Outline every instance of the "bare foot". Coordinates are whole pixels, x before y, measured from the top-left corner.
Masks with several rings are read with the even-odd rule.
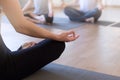
[[[22,49],[24,49],[32,47],[37,44],[34,42],[27,42],[22,45]]]
[[[87,18],[86,21],[86,22],[93,23],[95,22],[95,18],[93,17],[89,17],[91,18]]]

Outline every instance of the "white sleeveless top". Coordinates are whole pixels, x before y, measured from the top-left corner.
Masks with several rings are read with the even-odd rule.
[[[0,7],[0,9],[0,35],[1,33],[1,13],[2,11]]]
[[[39,15],[40,14],[44,14],[48,13],[48,0],[33,0],[34,4],[34,12],[32,12]]]
[[[84,12],[86,12],[93,9],[97,7],[97,0],[79,0],[80,10]]]

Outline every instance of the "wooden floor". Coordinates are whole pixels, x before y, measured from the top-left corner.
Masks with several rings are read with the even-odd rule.
[[[60,64],[67,65],[79,68],[95,71],[109,74],[114,75],[120,76],[120,46],[119,48],[120,42],[120,28],[107,27],[91,25],[85,24],[87,25],[74,29],[77,33],[78,34],[82,35],[81,36],[80,38],[73,42],[67,43],[67,45],[66,49],[60,58],[56,61],[55,62]]]
[[[120,39],[120,27],[116,27],[104,26],[92,24],[86,24],[83,26],[81,26],[77,28],[71,29],[73,30],[78,34],[80,34],[80,38],[75,41],[66,43],[66,48],[62,55],[58,60],[54,61],[54,63],[57,63],[74,67],[79,68],[90,70],[98,72],[100,72],[113,75],[120,76]],[[9,26],[11,24],[2,23],[2,26],[6,26],[4,27],[2,27],[2,35],[4,40],[6,44],[11,50],[15,50],[23,43],[29,41],[35,41],[37,42],[42,39],[39,39],[30,37],[16,33],[13,28]],[[102,18],[101,16],[101,20],[111,20],[111,19],[116,22],[118,22],[120,17],[118,18],[117,16],[111,17],[111,16],[109,13],[110,16],[106,18],[104,17]],[[49,29],[52,30],[54,32],[62,31],[59,29]],[[104,16],[108,16],[106,12],[105,14],[102,15]],[[117,11],[116,9],[110,9],[110,10]],[[6,27],[9,28],[8,30],[7,28],[7,34],[6,32]],[[12,34],[12,36],[8,35],[8,34]],[[112,16],[116,14],[114,12],[114,14]],[[119,13],[117,13],[118,15],[119,16]],[[109,10],[108,10],[107,12],[109,12]]]

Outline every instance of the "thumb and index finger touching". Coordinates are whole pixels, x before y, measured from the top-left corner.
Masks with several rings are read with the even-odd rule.
[[[70,38],[71,36],[71,39],[74,39],[72,41],[77,39],[77,37],[78,39],[80,35],[77,34],[73,31],[68,31],[67,34]]]

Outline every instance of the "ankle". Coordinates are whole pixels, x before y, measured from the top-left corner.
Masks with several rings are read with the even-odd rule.
[[[91,18],[87,18],[85,21],[90,23],[94,23],[95,22],[95,18],[93,17],[89,17]]]

